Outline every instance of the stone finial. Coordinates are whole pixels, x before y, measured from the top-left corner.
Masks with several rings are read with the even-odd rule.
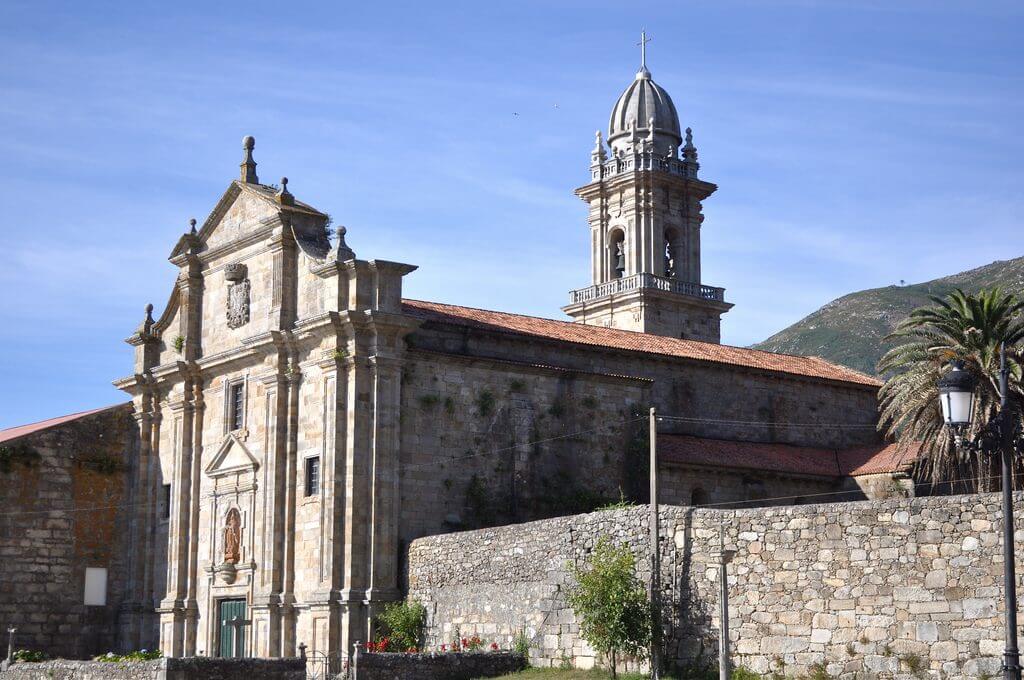
[[[345,262],[350,260],[354,260],[356,256],[354,251],[348,246],[345,240],[347,229],[343,226],[339,226],[336,231],[337,237],[337,242],[333,250],[332,257],[336,262]]]
[[[635,120],[631,119],[628,124],[629,130],[629,143],[632,151],[634,151],[638,140],[637,133],[637,129]]]
[[[595,146],[592,152],[592,165],[599,165],[606,161],[607,155],[603,141],[602,134],[600,130],[595,131]]]
[[[654,141],[655,128],[654,121],[654,117],[648,117],[648,130],[647,139],[652,142]]]
[[[281,177],[281,187],[276,197],[278,201],[281,205],[294,205],[294,197],[288,190],[288,177]]]
[[[146,334],[150,333],[152,327],[154,323],[154,320],[152,314],[154,307],[152,303],[150,303],[145,306],[145,316],[143,324],[143,332]]]
[[[685,133],[685,143],[682,150],[683,160],[687,162],[697,163],[698,155],[697,150],[693,143],[692,132],[691,128],[687,127]]]
[[[190,218],[189,222],[190,228],[190,234],[194,236],[197,235],[197,228],[196,230],[197,220],[194,218]]]
[[[245,136],[243,140],[244,157],[240,167],[240,179],[243,183],[254,184],[258,184],[259,182],[256,172],[256,162],[254,161],[252,153],[255,145],[254,137],[250,136]]]

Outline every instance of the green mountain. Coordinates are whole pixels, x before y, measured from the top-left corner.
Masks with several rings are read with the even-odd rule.
[[[929,295],[944,295],[957,288],[972,292],[998,285],[1008,292],[1024,294],[1024,257],[999,262],[920,284],[871,289],[852,293],[832,301],[808,316],[753,347],[774,352],[821,357],[869,374],[875,374],[875,366],[888,347],[883,338],[916,307],[930,304]]]

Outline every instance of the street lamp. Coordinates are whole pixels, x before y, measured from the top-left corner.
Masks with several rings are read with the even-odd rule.
[[[950,371],[937,382],[944,423],[952,430],[958,446],[989,455],[1001,454],[1001,462],[1003,521],[1003,545],[1005,612],[1005,645],[1002,670],[1004,680],[1021,680],[1021,671],[1017,640],[1017,609],[1014,544],[1014,522],[1012,472],[1015,445],[1018,437],[1017,421],[1011,411],[1008,386],[1009,371],[1006,366],[1005,345],[1000,347],[1000,410],[978,433],[972,440],[965,441],[963,436],[973,422],[975,378],[964,368],[963,362],[954,360]]]

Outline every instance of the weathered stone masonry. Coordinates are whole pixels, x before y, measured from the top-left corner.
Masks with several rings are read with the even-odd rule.
[[[891,500],[732,511],[669,507],[662,510],[664,612],[669,660],[680,665],[711,662],[717,650],[719,529],[724,527],[725,547],[738,550],[730,569],[730,639],[734,662],[763,674],[786,664],[786,672],[801,673],[812,664],[824,662],[831,674],[850,678],[908,676],[916,663],[948,678],[973,678],[998,672],[1002,647],[1001,547],[999,498],[995,494]],[[580,667],[594,664],[594,654],[580,638],[573,612],[565,606],[566,563],[582,561],[601,535],[631,546],[638,558],[640,578],[648,579],[647,508],[640,507],[415,540],[409,548],[409,596],[428,606],[430,645],[449,640],[457,625],[462,636],[475,633],[507,645],[523,626],[533,641],[532,662],[555,666],[567,657]],[[1017,525],[1017,541],[1024,539],[1021,522]],[[1018,518],[1024,495],[1017,494]]]
[[[134,465],[138,442],[130,405],[125,404],[74,418],[19,437],[4,440],[2,446],[12,453],[0,467],[0,628],[17,627],[16,647],[46,650],[50,654],[76,657],[104,652],[117,647],[118,625],[131,618],[123,615],[122,606],[127,606],[124,589],[129,569],[157,555],[139,553],[132,548],[129,506],[134,502],[128,469]],[[88,567],[107,569],[107,604],[103,606],[84,605],[85,572]]]

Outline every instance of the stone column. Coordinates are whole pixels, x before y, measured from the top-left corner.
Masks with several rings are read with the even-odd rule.
[[[320,585],[308,600],[310,614],[315,629],[325,631],[316,637],[317,646],[312,651],[331,655],[346,654],[346,649],[340,645],[340,626],[342,606],[341,595],[343,584],[345,549],[346,458],[348,377],[354,360],[348,354],[345,337],[339,337],[337,341],[338,348],[331,357],[319,363],[326,385],[331,385],[325,390],[326,412],[324,456],[321,467],[323,479]]]
[[[169,656],[179,657],[186,653],[186,603],[188,594],[189,532],[191,524],[191,506],[193,414],[191,380],[185,379],[183,400],[170,405],[172,412],[178,415],[175,435],[180,443],[174,454],[174,475],[172,483],[172,512],[169,528],[169,542],[167,593],[160,605],[161,623],[160,648]]]
[[[197,649],[198,619],[197,584],[199,576],[198,563],[199,528],[202,473],[203,433],[205,409],[202,377],[196,376],[192,383],[192,408],[193,412],[192,425],[193,429],[191,455],[188,543],[187,593],[185,602],[186,620],[185,656],[195,656]]]
[[[255,655],[263,657],[275,657],[281,654],[281,619],[280,610],[283,581],[285,518],[285,501],[287,436],[286,417],[289,399],[289,381],[285,371],[287,360],[282,350],[278,358],[279,370],[266,381],[268,385],[267,401],[269,427],[274,431],[267,436],[269,449],[266,453],[266,484],[261,493],[266,522],[262,528],[262,536],[264,561],[258,565],[257,583],[252,600],[252,619],[257,631],[257,647],[254,651]]]
[[[374,408],[370,476],[370,520],[368,524],[369,574],[366,598],[369,606],[368,617],[374,617],[384,604],[399,599],[397,567],[398,551],[399,493],[399,420],[401,408],[401,373],[402,363],[397,357],[377,354],[369,359],[373,370]],[[365,639],[370,639],[371,632],[368,626]]]
[[[295,555],[297,459],[301,374],[296,363],[292,359],[287,376],[287,409],[285,422],[286,432],[284,499],[285,512],[284,519],[284,545],[281,602],[281,642],[279,655],[283,657],[293,657],[296,652],[295,628],[296,622],[294,605]]]

